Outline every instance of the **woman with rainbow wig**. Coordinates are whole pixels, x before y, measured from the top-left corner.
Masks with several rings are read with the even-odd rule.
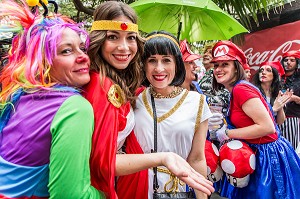
[[[1,1],[0,6],[0,17],[10,16],[20,31],[13,40],[9,63],[4,69],[0,78],[4,88],[0,94],[1,105],[0,126],[0,198],[16,198],[20,199],[35,198],[103,198],[102,193],[91,186],[89,162],[91,147],[91,139],[94,126],[93,110],[90,104],[80,94],[80,88],[90,81],[89,69],[90,61],[86,53],[89,42],[87,33],[69,19],[52,13],[45,17],[37,14],[32,14],[28,6],[23,2],[19,4],[13,1]]]

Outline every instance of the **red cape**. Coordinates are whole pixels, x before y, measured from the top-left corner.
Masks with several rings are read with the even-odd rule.
[[[95,124],[94,125],[94,132],[92,138],[92,148],[90,161],[92,185],[97,189],[105,193],[106,197],[110,199],[117,199],[118,197],[115,190],[114,184],[115,180],[115,173],[117,146],[117,140],[118,132],[124,129],[126,122],[126,116],[130,109],[130,105],[128,101],[119,108],[115,107],[108,99],[107,92],[114,83],[109,78],[105,78],[102,84],[100,82],[99,73],[91,72],[91,81],[84,89],[83,94],[93,107]],[[146,170],[129,175],[120,177],[117,184],[119,198],[127,199],[140,198],[138,199],[148,198],[148,172]],[[126,138],[126,152],[129,153],[144,153],[143,152],[138,143],[133,132]]]

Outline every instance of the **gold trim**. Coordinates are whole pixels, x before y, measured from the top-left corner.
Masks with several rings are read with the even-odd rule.
[[[179,49],[180,49],[180,47],[176,40],[172,37],[168,35],[164,34],[155,34],[153,35],[152,35],[146,38],[146,42],[147,41],[153,38],[158,37],[164,37],[169,39],[174,42]]]
[[[111,86],[107,94],[108,99],[116,108],[120,108],[125,102],[125,95],[123,91],[119,85],[115,84]]]
[[[105,20],[102,20],[98,21],[94,21],[92,24],[91,31],[96,30],[118,30],[125,31],[134,32],[138,33],[138,25],[133,23],[124,22],[120,21]]]
[[[170,175],[170,176],[169,180],[165,183],[164,187],[164,191],[168,193],[174,193],[179,192],[179,187],[178,189],[179,185],[178,187],[179,183],[182,187],[185,183],[182,181],[167,169],[162,168],[158,167],[157,166],[157,171],[160,172],[165,173]],[[172,185],[170,189],[167,188],[168,185],[171,185],[172,182]]]
[[[198,129],[200,125],[201,116],[202,116],[204,102],[204,98],[205,98],[203,94],[200,94],[200,97],[198,111],[196,121],[195,130],[195,134]]]
[[[161,122],[172,115],[176,110],[180,107],[187,96],[189,91],[185,89],[184,88],[185,92],[179,101],[175,104],[173,108],[171,108],[168,112],[164,114],[160,117],[157,117],[157,122],[159,123]],[[152,108],[151,108],[149,103],[148,102],[146,92],[149,89],[145,89],[142,94],[142,99],[144,104],[147,111],[151,116],[153,119],[153,115]]]

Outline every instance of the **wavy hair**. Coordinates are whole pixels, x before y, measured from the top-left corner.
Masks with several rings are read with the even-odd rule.
[[[273,106],[275,99],[278,95],[280,90],[281,90],[282,86],[281,87],[280,77],[278,72],[276,68],[271,67],[273,75],[273,79],[270,88],[271,93],[270,104]],[[265,92],[262,87],[262,83],[259,79],[259,76],[260,68],[255,74],[252,79],[252,83],[257,87],[258,87],[261,92],[264,96],[266,96]]]
[[[90,33],[90,45],[88,53],[91,59],[91,68],[96,71],[100,73],[100,78],[103,82],[104,77],[109,77],[112,81],[120,86],[124,92],[126,96],[127,100],[129,100],[133,108],[135,108],[135,100],[136,98],[135,93],[137,89],[141,84],[142,80],[141,60],[141,56],[143,53],[143,46],[144,42],[142,37],[137,33],[137,44],[138,50],[136,54],[125,70],[119,70],[112,66],[102,57],[101,52],[101,47],[106,39],[107,30],[95,30]],[[113,20],[118,17],[124,16],[130,19],[132,23],[137,24],[137,16],[133,9],[128,5],[122,2],[109,1],[103,3],[98,6],[94,12],[94,21],[103,20]]]

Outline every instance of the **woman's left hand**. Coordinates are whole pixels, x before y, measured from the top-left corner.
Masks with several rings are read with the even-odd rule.
[[[285,104],[289,102],[290,101],[293,94],[293,91],[288,90],[284,93],[283,94],[280,90],[279,93],[274,102],[273,107],[273,111],[276,112],[277,112],[285,106]]]

